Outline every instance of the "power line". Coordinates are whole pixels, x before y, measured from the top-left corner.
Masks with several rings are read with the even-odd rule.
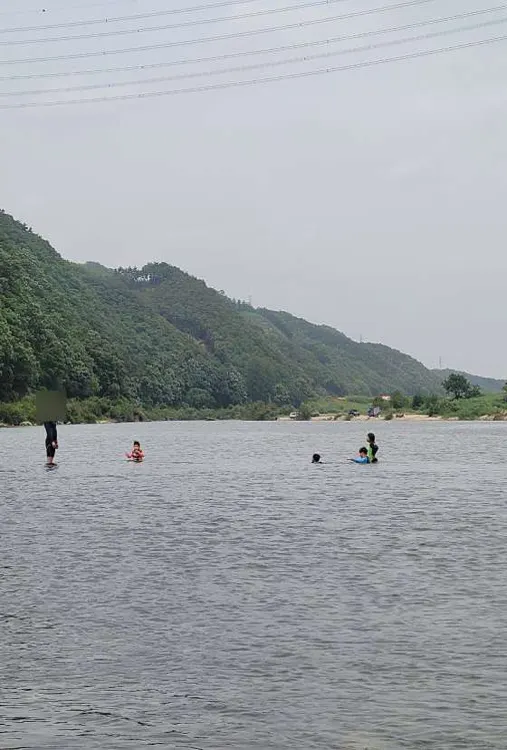
[[[290,65],[349,54],[371,51],[416,42],[424,41],[454,34],[507,23],[507,18],[503,18],[476,24],[451,29],[447,29],[414,36],[380,42],[367,45],[290,58],[274,61],[268,61],[252,64],[206,71],[201,71],[130,81],[120,81],[98,84],[93,84],[37,90],[28,90],[13,92],[0,92],[0,97],[32,96],[80,92],[104,89],[114,89],[124,87],[169,82],[236,73],[243,73],[268,68],[274,68],[286,65]]]
[[[194,19],[177,23],[166,24],[155,26],[142,27],[134,29],[121,29],[63,36],[35,38],[20,40],[0,40],[0,46],[22,46],[38,44],[78,41],[136,35],[140,33],[146,33],[164,31],[200,26],[205,26],[210,24],[248,19],[263,16],[296,11],[302,9],[326,6],[347,1],[348,0],[309,0],[303,3],[276,8],[270,8],[232,16],[224,16],[212,19]],[[412,0],[408,2],[398,3],[397,5],[387,6],[388,10],[415,5],[426,4],[437,0]],[[354,11],[342,16],[343,20],[369,14],[363,11]]]
[[[436,0],[406,0],[395,5],[390,5],[329,17],[305,20],[289,24],[261,28],[232,33],[194,39],[160,43],[127,48],[102,50],[70,54],[33,58],[25,58],[5,60],[0,61],[0,65],[9,65],[31,63],[49,62],[97,57],[161,49],[242,38],[280,31],[303,28],[309,26],[343,20],[386,12],[396,9],[419,6]]]
[[[270,83],[314,77],[326,74],[353,70],[419,58],[487,45],[507,40],[507,34],[499,37],[488,38],[435,49],[419,51],[394,57],[363,61],[342,66],[336,66],[307,71],[297,72],[268,77],[226,82],[192,87],[112,96],[81,99],[55,100],[44,102],[34,102],[0,105],[0,110],[13,109],[42,108],[70,105],[93,104],[97,103],[122,101],[207,92],[236,88],[241,88]]]
[[[81,20],[49,24],[15,27],[0,29],[0,34],[17,33],[36,31],[44,31],[56,29],[73,28],[87,26],[117,23],[122,22],[132,22],[145,19],[176,15],[193,12],[212,10],[225,7],[250,4],[256,2],[260,2],[260,0],[220,0],[219,2],[197,5],[196,6],[173,8],[127,15],[87,20]]]
[[[101,0],[100,2],[96,2],[89,4],[63,5],[52,8],[41,8],[23,9],[4,11],[0,11],[0,16],[16,16],[40,14],[48,14],[72,10],[86,10],[99,7],[113,6],[125,3],[137,3],[139,0]]]
[[[461,20],[501,10],[507,10],[507,4],[503,5],[481,10],[476,10],[444,17],[363,32],[318,40],[258,49],[241,51],[205,57],[190,58],[152,63],[117,67],[41,73],[34,73],[0,76],[0,82],[7,81],[42,79],[137,71],[195,64],[220,62],[255,55],[270,54],[358,39],[410,30],[443,23]]]

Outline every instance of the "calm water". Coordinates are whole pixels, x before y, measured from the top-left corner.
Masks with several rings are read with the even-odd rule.
[[[364,443],[365,423],[284,424],[194,423],[61,427],[57,471],[45,472],[43,429],[1,430],[0,441],[4,465],[0,473],[0,748],[109,750],[152,747],[212,750],[402,750],[504,750],[507,745],[507,539],[506,474],[507,424],[402,424],[394,422],[375,424],[382,462],[375,466],[351,466],[343,460]],[[143,465],[128,464],[122,454],[138,436],[148,456]],[[309,464],[312,452],[320,452],[327,463],[320,467]]]

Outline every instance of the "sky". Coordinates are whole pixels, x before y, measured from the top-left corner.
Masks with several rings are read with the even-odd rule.
[[[173,263],[229,295],[335,327],[357,340],[381,342],[415,356],[430,367],[442,366],[500,378],[507,377],[505,329],[507,150],[507,39],[477,45],[478,41],[507,36],[507,8],[467,15],[493,7],[483,0],[297,0],[207,0],[199,6],[198,0],[45,0],[44,12],[37,8],[38,0],[0,1],[0,206],[43,236],[68,260],[95,260],[109,266],[142,265],[153,260]],[[219,87],[224,83],[258,80],[267,77],[285,77],[273,82]],[[476,46],[429,55],[413,54],[470,43]],[[78,103],[21,108],[17,105],[71,100]],[[143,97],[83,102],[137,94]],[[371,62],[395,57],[405,58],[377,65]],[[342,69],[302,76],[298,75],[338,67]]]

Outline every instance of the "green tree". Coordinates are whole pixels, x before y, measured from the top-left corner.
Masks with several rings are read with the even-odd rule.
[[[507,381],[502,388],[504,394],[503,399],[503,400],[507,402]]]
[[[406,404],[406,399],[404,395],[400,391],[396,391],[391,394],[391,403],[392,409],[397,410],[403,409]]]
[[[302,421],[306,421],[310,420],[312,415],[312,411],[309,405],[303,402],[299,407],[297,413],[298,419]]]
[[[291,398],[289,390],[283,383],[277,383],[274,388],[273,399],[274,403],[280,406],[290,405],[291,401]]]
[[[424,405],[425,401],[424,397],[423,396],[419,394],[415,394],[413,397],[412,402],[412,407],[414,410],[418,410]]]
[[[435,393],[425,398],[425,407],[427,411],[428,416],[435,416],[439,414],[440,408],[440,399]]]
[[[448,395],[452,395],[456,399],[465,398],[469,398],[473,391],[471,383],[464,375],[457,373],[451,373],[441,384]]]

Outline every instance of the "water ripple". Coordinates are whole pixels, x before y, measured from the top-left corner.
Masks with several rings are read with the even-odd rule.
[[[121,459],[133,436],[130,425],[61,427],[58,471],[44,472],[41,429],[1,430],[0,449],[11,457],[8,470],[0,470],[2,517],[0,547],[0,747],[4,750],[116,750],[155,747],[198,750],[502,750],[506,747],[507,663],[507,569],[504,437],[503,424],[377,424],[382,462],[373,467],[350,466],[343,460],[364,442],[364,424],[143,424],[134,428],[148,455],[142,466]],[[318,450],[326,464],[312,467],[309,459]]]

